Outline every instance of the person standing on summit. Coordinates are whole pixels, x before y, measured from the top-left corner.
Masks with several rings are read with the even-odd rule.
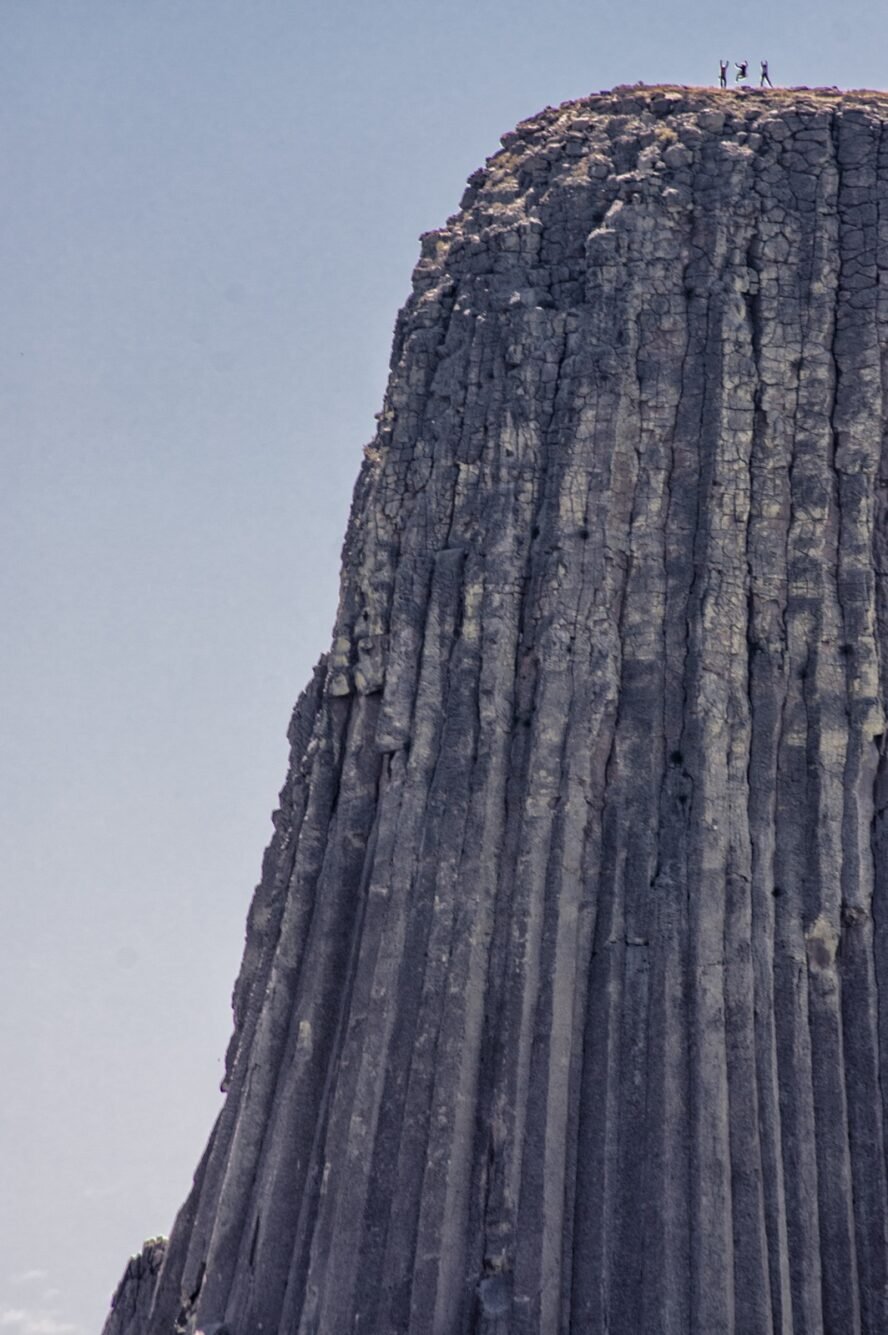
[[[738,72],[735,78],[735,82],[742,82],[747,78],[748,60],[743,60],[740,62],[735,62],[735,66]]]
[[[727,84],[727,72],[729,64],[729,61],[725,60],[719,60],[720,70],[719,83],[721,88],[726,88]]]
[[[765,58],[760,61],[761,69],[760,87],[764,87],[766,83],[768,87],[773,87],[769,75],[768,66],[768,62]]]

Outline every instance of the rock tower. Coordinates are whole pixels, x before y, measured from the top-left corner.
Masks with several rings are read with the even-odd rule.
[[[458,214],[424,239],[410,297],[397,322],[386,401],[362,466],[347,535],[334,641],[293,713],[291,764],[249,918],[227,1067],[227,1099],[169,1241],[131,1262],[105,1330],[114,1335],[764,1335],[888,1332],[888,850],[885,700],[888,689],[888,94],[632,87],[550,109],[519,125],[469,184]]]

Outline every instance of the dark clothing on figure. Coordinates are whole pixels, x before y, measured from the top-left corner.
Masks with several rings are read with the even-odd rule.
[[[719,79],[720,87],[725,88],[726,86],[726,77],[728,66],[728,61],[720,61],[720,74]]]
[[[734,62],[738,72],[734,81],[738,82],[747,79],[748,61]]]
[[[769,76],[768,63],[765,59],[760,62],[761,66],[761,71],[760,86],[765,86],[766,82],[769,87],[773,87]]]

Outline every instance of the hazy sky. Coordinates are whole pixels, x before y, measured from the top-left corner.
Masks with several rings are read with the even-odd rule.
[[[880,87],[888,54],[888,17],[882,3],[703,4],[386,0],[0,0],[0,629],[0,873],[3,955],[0,994],[0,1335],[93,1335],[129,1256],[148,1235],[169,1231],[221,1101],[217,1090],[246,913],[285,768],[288,712],[330,636],[349,492],[383,395],[391,331],[418,253],[417,237],[456,209],[465,179],[498,145],[498,135],[540,107],[623,82],[713,82],[719,58],[769,57],[774,82]]]

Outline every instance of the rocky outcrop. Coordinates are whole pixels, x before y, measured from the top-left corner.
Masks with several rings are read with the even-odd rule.
[[[166,1251],[148,1319],[124,1327],[128,1335],[202,1331],[445,1335],[885,1332],[888,1328],[888,1200],[885,1153],[888,1040],[888,791],[884,707],[888,661],[888,451],[888,96],[635,88],[547,110],[507,134],[444,229],[425,236],[411,296],[397,323],[387,398],[354,495],[333,646],[293,714],[291,766],[249,920],[223,1109]]]
[[[120,1283],[111,1301],[111,1312],[105,1326],[105,1335],[136,1335],[145,1330],[150,1312],[157,1278],[164,1258],[166,1242],[162,1237],[146,1240],[140,1253],[131,1257]]]

